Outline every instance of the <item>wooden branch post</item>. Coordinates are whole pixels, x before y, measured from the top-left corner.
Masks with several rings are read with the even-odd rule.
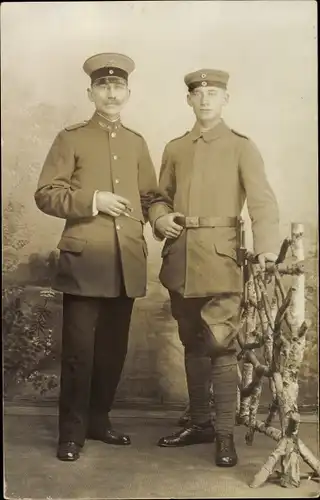
[[[303,361],[306,328],[301,336],[300,333],[305,321],[305,275],[303,273],[292,277],[292,293],[291,304],[289,307],[289,312],[291,327],[291,335],[288,352],[285,352],[286,356],[283,363],[282,373],[284,410],[286,422],[286,432],[287,436],[286,441],[286,453],[281,458],[281,472],[280,483],[282,487],[299,486],[300,482],[300,456],[297,441],[299,424],[298,403],[298,378],[300,367]],[[304,260],[303,236],[303,224],[292,223],[291,228],[291,245],[294,264]]]
[[[298,380],[299,370],[303,359],[305,344],[305,337],[307,328],[303,327],[305,320],[305,276],[303,273],[292,277],[292,294],[291,303],[288,309],[291,325],[290,340],[288,352],[285,352],[286,358],[283,362],[282,374],[283,382],[283,393],[286,405],[285,412],[287,418],[298,411],[297,401],[298,395]],[[297,224],[293,223],[291,227],[291,245],[293,257],[295,262],[304,261],[303,236],[303,228],[302,224]],[[304,329],[301,336],[301,329]]]
[[[245,344],[252,342],[254,340],[253,333],[256,327],[256,318],[255,307],[249,302],[247,307],[246,316],[243,326],[245,331],[244,340]],[[251,384],[253,377],[253,367],[252,363],[248,360],[246,354],[244,354],[244,361],[243,365],[242,378],[241,389],[243,389]],[[250,406],[251,396],[243,397],[241,399],[241,390],[240,393],[240,404],[238,418],[239,424],[245,418],[250,416]],[[252,276],[247,284],[248,293],[247,294],[248,299],[252,302],[256,302],[256,298]]]

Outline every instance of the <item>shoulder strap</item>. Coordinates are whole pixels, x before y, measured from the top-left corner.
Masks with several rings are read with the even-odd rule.
[[[84,122],[79,123],[69,126],[65,127],[66,132],[67,131],[70,131],[75,130],[79,128],[84,127],[88,124],[88,121],[84,121]]]
[[[234,134],[238,136],[246,139],[248,140],[250,139],[246,136],[232,129],[231,130]]]
[[[123,128],[126,128],[124,129],[128,130],[138,136],[142,138],[144,137],[141,135],[141,134],[134,130],[122,124]]]
[[[168,142],[171,143],[184,137],[189,134],[189,131],[186,131],[184,134],[175,138]]]

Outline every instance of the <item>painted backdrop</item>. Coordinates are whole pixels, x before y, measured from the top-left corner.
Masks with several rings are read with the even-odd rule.
[[[282,2],[201,2],[123,2],[88,2],[2,3],[1,36],[2,105],[2,180],[4,260],[3,266],[4,286],[5,358],[10,375],[7,389],[8,397],[26,397],[55,398],[60,346],[61,296],[47,297],[43,293],[49,285],[56,258],[55,249],[64,221],[45,216],[37,210],[33,198],[37,180],[46,154],[57,132],[65,126],[87,119],[94,112],[86,96],[88,79],[82,69],[83,60],[95,53],[107,51],[124,52],[135,60],[136,68],[130,81],[132,96],[123,116],[124,123],[144,134],[158,172],[164,145],[173,138],[182,134],[193,125],[193,116],[187,104],[183,75],[201,67],[216,67],[230,72],[230,100],[224,119],[233,128],[253,139],[264,157],[268,176],[279,201],[283,237],[289,234],[291,221],[302,222],[306,226],[307,276],[307,314],[313,321],[301,376],[301,402],[315,405],[317,390],[316,277],[317,191],[316,48],[316,4],[308,1]],[[167,295],[158,282],[161,245],[153,240],[147,228],[149,251],[149,285],[147,297],[137,301],[132,326],[129,354],[118,394],[119,401],[154,404],[182,403],[187,399],[181,347],[177,339],[176,324],[171,320]]]

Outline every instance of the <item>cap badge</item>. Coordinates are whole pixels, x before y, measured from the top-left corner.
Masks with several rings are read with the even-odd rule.
[[[207,82],[205,81],[203,81],[201,82],[202,86],[207,86]]]
[[[109,74],[113,74],[114,72],[114,70],[110,69],[109,72]]]
[[[207,75],[204,73],[202,73],[201,76],[201,78],[205,78]]]

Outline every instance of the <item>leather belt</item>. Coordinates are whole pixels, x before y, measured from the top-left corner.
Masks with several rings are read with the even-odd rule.
[[[207,217],[177,216],[174,220],[176,223],[185,228],[192,228],[209,227],[213,228],[216,227],[237,227],[238,223],[240,219],[239,217]]]

